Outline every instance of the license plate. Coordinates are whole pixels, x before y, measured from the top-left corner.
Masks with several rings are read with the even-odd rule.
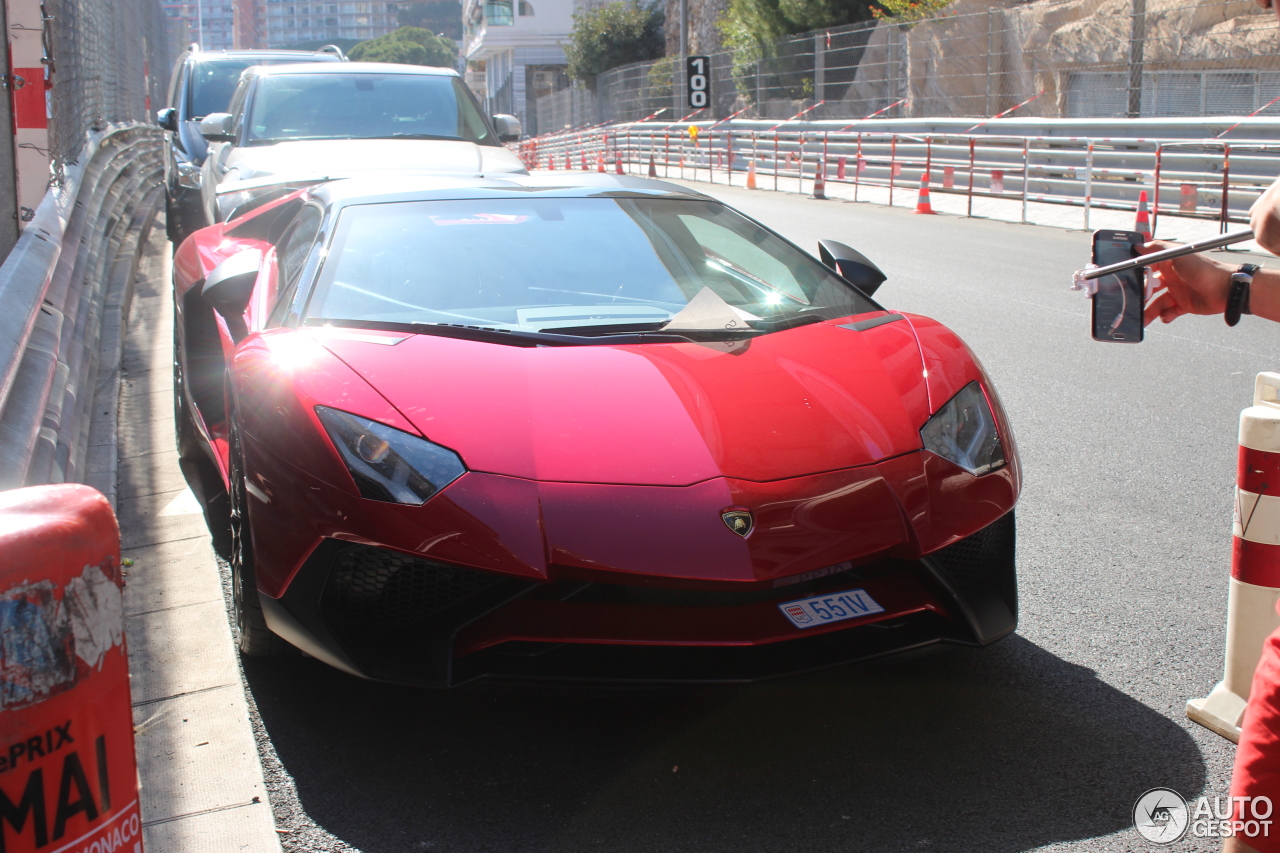
[[[783,615],[799,628],[808,628],[823,624],[884,612],[884,608],[876,602],[862,588],[783,603],[778,605]]]

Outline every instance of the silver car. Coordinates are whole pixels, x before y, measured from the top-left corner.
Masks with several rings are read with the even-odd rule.
[[[350,62],[326,64],[311,63],[248,68],[243,74],[226,113],[212,113],[201,122],[200,132],[210,143],[201,180],[204,209],[209,224],[219,221],[243,202],[234,194],[219,193],[219,188],[276,176],[330,178],[377,170],[426,174],[486,177],[527,173],[522,161],[502,144],[520,138],[520,122],[510,115],[486,116],[455,70],[422,66]]]

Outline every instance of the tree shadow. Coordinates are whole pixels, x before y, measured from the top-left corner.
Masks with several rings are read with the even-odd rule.
[[[1150,787],[1169,786],[1189,796],[1202,790],[1206,771],[1193,739],[1176,724],[1095,678],[1094,674],[1015,636],[987,649],[950,648],[892,661],[732,689],[661,691],[615,691],[495,685],[432,693],[361,682],[310,660],[246,661],[246,674],[266,728],[311,820],[365,853],[398,851],[678,851],[1019,851],[1059,841],[1096,837],[1128,828],[1133,801]]]

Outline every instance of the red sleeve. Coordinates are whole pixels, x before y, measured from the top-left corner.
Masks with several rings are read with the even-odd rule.
[[[1268,797],[1274,807],[1280,807],[1280,629],[1267,638],[1254,677],[1243,721],[1230,792],[1232,797]],[[1280,819],[1272,824],[1269,836],[1241,837],[1244,842],[1263,853],[1280,853]],[[1238,813],[1250,809],[1240,803],[1237,807],[1237,819],[1252,817]]]

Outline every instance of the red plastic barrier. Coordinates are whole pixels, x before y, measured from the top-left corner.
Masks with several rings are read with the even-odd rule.
[[[118,526],[108,501],[91,487],[67,484],[19,489],[0,493],[0,849],[9,853],[104,851],[140,853],[142,846],[127,660],[125,645]]]

